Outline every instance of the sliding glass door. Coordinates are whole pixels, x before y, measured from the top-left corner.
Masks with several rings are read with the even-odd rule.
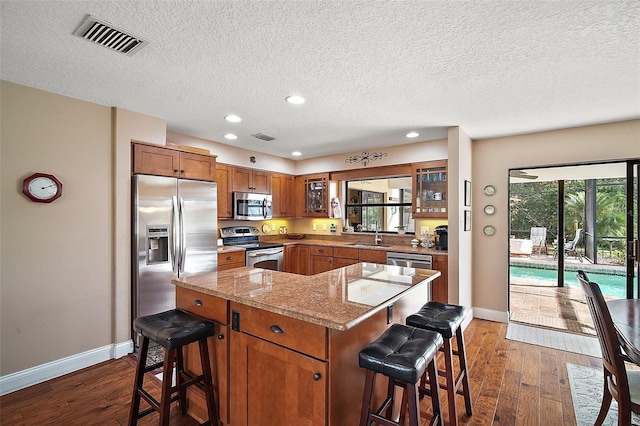
[[[627,188],[626,192],[627,208],[626,245],[627,287],[627,298],[640,298],[640,264],[639,260],[640,252],[640,230],[639,221],[640,199],[640,175],[639,170],[640,164],[640,160],[627,161]]]

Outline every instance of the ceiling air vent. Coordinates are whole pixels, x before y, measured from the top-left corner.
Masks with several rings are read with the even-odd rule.
[[[83,22],[73,34],[100,45],[130,56],[132,56],[149,43],[149,42],[138,37],[125,32],[104,21],[88,14]]]
[[[257,133],[252,135],[253,137],[266,141],[270,141],[275,140],[275,138],[270,136],[263,133]]]

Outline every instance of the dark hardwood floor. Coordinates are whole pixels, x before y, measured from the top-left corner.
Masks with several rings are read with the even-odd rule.
[[[505,340],[507,324],[474,319],[465,331],[474,413],[470,418],[464,415],[464,403],[459,395],[460,423],[464,425],[576,425],[566,367],[566,362],[601,368],[601,359],[508,340]],[[0,397],[0,425],[124,425],[127,421],[135,366],[131,358],[125,357],[117,360],[112,360]],[[198,424],[192,418],[181,415],[178,407],[172,407],[171,425],[189,426]],[[427,425],[431,406],[426,398],[421,405],[424,417],[422,424]],[[154,413],[141,420],[140,425],[157,424],[158,416]],[[447,417],[446,396],[442,395],[445,420]],[[159,382],[153,388],[152,394],[159,391]]]

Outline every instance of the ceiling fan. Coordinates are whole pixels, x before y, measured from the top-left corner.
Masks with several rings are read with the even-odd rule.
[[[511,175],[509,176],[515,178],[528,179],[533,180],[538,178],[538,176],[529,174],[525,171],[521,170],[511,170],[509,174]]]

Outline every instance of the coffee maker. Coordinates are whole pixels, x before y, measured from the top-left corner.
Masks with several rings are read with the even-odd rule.
[[[436,244],[436,250],[448,250],[448,225],[440,225],[435,228],[435,232],[438,236]]]

